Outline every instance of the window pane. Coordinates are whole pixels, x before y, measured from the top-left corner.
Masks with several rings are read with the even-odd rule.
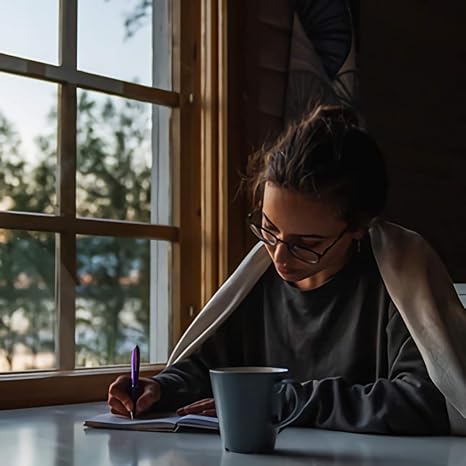
[[[0,210],[11,210],[46,213],[54,213],[56,202],[56,173],[57,127],[56,119],[57,105],[57,85],[38,80],[0,73]]]
[[[138,0],[78,0],[78,68],[93,73],[107,76],[127,81],[136,82],[152,86],[152,1]]]
[[[35,369],[47,369],[55,367],[54,338],[56,316],[55,315],[55,235],[51,233],[6,230],[0,229],[0,372],[21,371]]]
[[[465,308],[466,310],[466,283],[455,283],[454,286],[457,293],[462,304]]]
[[[78,150],[77,173],[77,213],[81,216],[150,222],[151,173],[152,161],[151,146],[151,109],[152,105],[87,91],[80,91],[78,95],[78,119],[77,128]]]
[[[59,0],[14,0],[14,1],[1,1],[0,28],[0,52],[38,61],[54,64],[58,64],[58,46]]]
[[[150,305],[151,295],[150,291],[151,276],[168,287],[168,261],[164,262],[165,266],[163,271],[159,268],[159,276],[151,272],[150,264],[151,248],[163,242],[146,240],[96,236],[79,236],[77,242],[78,280],[76,310],[76,367],[90,367],[117,364],[129,364],[131,350],[136,343],[140,346],[142,361],[148,362],[150,358],[150,326],[154,327],[161,320],[155,315],[158,311],[167,314],[169,308],[155,309]],[[163,328],[164,333],[169,329]]]

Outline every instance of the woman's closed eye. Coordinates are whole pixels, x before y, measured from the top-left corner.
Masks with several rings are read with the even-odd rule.
[[[269,224],[265,222],[263,223],[262,224],[262,228],[266,229],[267,231],[272,232],[278,234],[279,232],[277,228],[273,225]]]
[[[315,239],[311,240],[307,240],[303,238],[295,241],[290,241],[290,243],[297,247],[301,247],[307,249],[312,249],[317,248],[321,245],[322,241],[316,241]],[[261,227],[277,236],[280,234],[279,230],[272,224],[267,222],[263,222]]]
[[[319,240],[318,242],[314,241],[311,242],[307,241],[299,241],[294,243],[296,247],[301,247],[309,249],[318,249],[321,244],[321,243]]]

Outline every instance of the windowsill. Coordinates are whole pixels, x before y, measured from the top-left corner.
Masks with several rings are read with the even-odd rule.
[[[4,373],[0,374],[0,382],[11,380],[25,379],[26,378],[31,379],[66,376],[86,376],[98,374],[114,374],[126,372],[129,372],[129,365],[119,365],[117,366],[111,366],[91,368],[80,368],[73,370],[66,371],[52,370],[43,370],[8,373]],[[159,370],[166,366],[163,364],[141,364],[141,372],[146,372],[152,370]]]
[[[0,409],[10,409],[62,404],[66,404],[106,400],[108,387],[113,380],[120,375],[129,374],[129,368],[125,366],[117,366],[93,369],[79,369],[71,371],[40,371],[29,373],[4,374],[0,376],[0,381],[2,388],[2,395],[0,399]],[[141,376],[150,377],[160,372],[165,366],[161,364],[149,364],[141,366]]]

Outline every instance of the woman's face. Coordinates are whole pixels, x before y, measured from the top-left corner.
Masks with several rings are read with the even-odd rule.
[[[265,186],[263,201],[263,207],[262,226],[273,233],[278,239],[309,248],[319,253],[323,252],[347,228],[347,224],[338,216],[336,210],[331,204],[323,202],[310,196],[294,192],[277,186],[268,182]],[[265,245],[278,273],[284,280],[294,282],[299,288],[313,288],[323,283],[335,273],[342,268],[348,257],[350,247],[354,239],[359,239],[363,236],[361,231],[353,232],[347,231],[341,237],[316,264],[308,264],[290,254],[286,245],[280,242],[275,246]]]

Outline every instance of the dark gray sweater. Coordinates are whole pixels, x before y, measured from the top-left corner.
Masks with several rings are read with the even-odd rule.
[[[365,239],[360,253],[355,253],[347,265],[328,282],[316,289],[303,291],[282,280],[271,265],[241,304],[211,338],[204,343],[200,349],[188,358],[166,369],[154,378],[161,384],[163,394],[156,410],[171,410],[199,399],[212,396],[208,368],[249,365],[287,367],[291,377],[303,383],[309,400],[308,406],[295,425],[357,432],[395,434],[448,434],[450,430],[444,398],[429,378],[423,360],[404,323],[389,296],[379,273],[368,239]]]

